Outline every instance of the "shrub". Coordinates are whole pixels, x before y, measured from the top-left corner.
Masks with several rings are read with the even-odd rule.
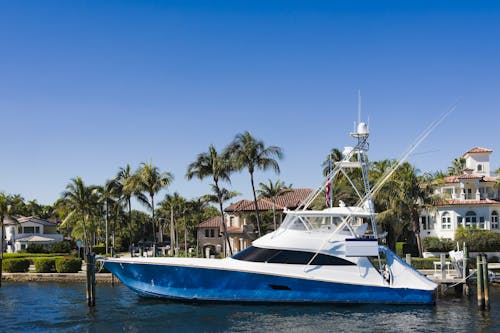
[[[73,245],[71,241],[59,241],[61,242],[56,242],[51,244],[50,249],[50,253],[70,253],[75,246]]]
[[[74,258],[59,258],[55,260],[55,268],[58,273],[76,273],[80,271],[82,266],[82,262],[80,259]]]
[[[403,249],[403,248],[405,244],[405,242],[396,242],[395,251],[398,256],[402,257],[404,256]]]
[[[412,258],[412,260],[411,262],[413,267],[414,267],[417,269],[434,269],[434,261],[440,261],[435,259],[437,258]]]
[[[4,259],[2,262],[2,268],[4,271],[13,273],[18,272],[27,272],[29,269],[30,264],[30,260],[28,259]]]
[[[105,252],[105,245],[97,245],[92,247],[93,252],[95,252],[97,254],[101,255],[105,254],[106,250]]]
[[[55,263],[56,259],[52,258],[38,258],[34,260],[35,270],[38,273],[49,273],[55,271]]]
[[[466,244],[470,252],[500,252],[500,233],[495,232],[486,230],[470,228],[459,227],[455,234],[455,238],[458,242]]]
[[[31,253],[48,253],[49,251],[47,247],[47,246],[40,244],[29,244],[27,247],[26,252]]]
[[[443,239],[436,237],[427,237],[423,239],[422,238],[422,243],[423,251],[434,252],[448,252],[454,249],[454,243],[452,240],[444,238]]]

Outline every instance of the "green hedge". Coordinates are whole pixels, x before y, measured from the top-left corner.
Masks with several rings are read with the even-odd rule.
[[[49,253],[49,246],[47,245],[45,245],[33,243],[34,244],[29,244],[26,249],[26,252],[29,253]]]
[[[55,271],[55,263],[56,259],[54,258],[38,258],[34,260],[35,269],[37,273],[50,273]]]
[[[440,261],[439,258],[412,258],[411,261],[413,267],[417,269],[434,269],[434,262],[436,261]]]
[[[97,245],[92,247],[93,252],[99,255],[101,255],[105,254],[106,251],[105,246],[106,245]]]
[[[59,242],[55,242],[50,245],[50,253],[69,253],[74,249],[76,245],[72,241],[64,240]]]
[[[455,247],[455,242],[450,239],[443,238],[443,239],[436,237],[427,237],[422,239],[422,247],[424,252],[448,252],[454,249]]]
[[[2,262],[2,267],[3,271],[12,273],[21,272],[27,272],[29,269],[30,264],[30,260],[28,259],[4,259]]]
[[[64,254],[59,253],[49,254],[42,254],[24,253],[3,253],[4,259],[29,258],[41,258],[56,257],[60,257]]]
[[[460,226],[455,233],[455,241],[458,241],[461,245],[465,242],[470,252],[500,252],[500,233],[495,232],[486,230],[470,228],[465,228]]]
[[[59,258],[55,260],[55,268],[58,273],[76,273],[80,271],[82,266],[82,260],[75,258]]]

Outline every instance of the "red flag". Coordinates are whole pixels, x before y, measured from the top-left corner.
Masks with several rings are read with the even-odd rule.
[[[330,191],[331,183],[329,179],[326,186],[325,201],[326,208],[327,207],[331,206],[330,205]]]

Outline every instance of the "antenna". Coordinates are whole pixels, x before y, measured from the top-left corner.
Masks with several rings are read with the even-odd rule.
[[[358,125],[361,121],[361,94],[359,89],[358,92]]]

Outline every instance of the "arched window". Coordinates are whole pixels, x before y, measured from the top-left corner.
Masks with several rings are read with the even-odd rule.
[[[497,211],[493,211],[491,214],[491,229],[499,229],[499,224],[498,215]]]
[[[477,217],[475,212],[473,211],[469,211],[466,213],[465,220],[465,226],[468,227],[476,227],[477,225]]]
[[[451,217],[449,213],[448,212],[444,212],[442,215],[442,223],[441,228],[444,229],[451,229]]]

